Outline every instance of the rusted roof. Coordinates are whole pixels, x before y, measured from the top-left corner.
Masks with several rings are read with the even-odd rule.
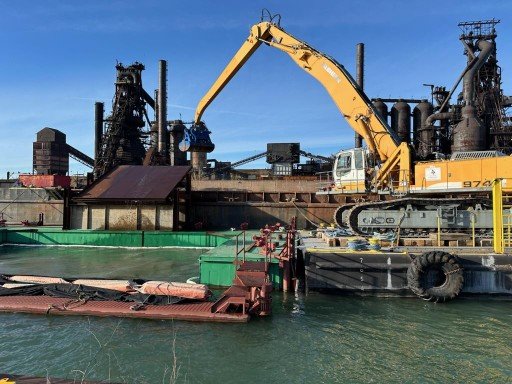
[[[191,168],[190,166],[139,166],[123,165],[117,167],[100,178],[84,190],[75,200],[84,202],[99,201],[142,201],[165,202],[179,183],[184,179],[189,172]]]

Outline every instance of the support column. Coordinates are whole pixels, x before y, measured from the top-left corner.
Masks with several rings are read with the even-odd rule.
[[[100,155],[101,149],[101,145],[103,133],[104,109],[104,103],[100,102],[95,102],[95,114],[94,129],[95,133],[94,152],[94,159],[96,164]]]
[[[161,155],[167,157],[168,146],[167,143],[168,139],[167,128],[167,62],[164,60],[159,60],[159,79],[158,102],[158,150]]]

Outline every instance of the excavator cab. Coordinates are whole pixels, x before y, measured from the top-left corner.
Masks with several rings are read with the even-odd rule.
[[[347,193],[362,193],[367,190],[366,169],[369,166],[368,161],[368,150],[361,148],[356,148],[348,150],[340,151],[336,156],[334,164],[332,178],[334,182],[334,189],[340,192]]]

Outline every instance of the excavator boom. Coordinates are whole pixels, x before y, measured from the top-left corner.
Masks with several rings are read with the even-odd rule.
[[[249,36],[212,86],[198,104],[195,115],[195,123],[199,124],[205,110],[262,43],[278,49],[288,54],[296,64],[320,82],[327,91],[343,116],[354,130],[363,137],[369,149],[378,159],[383,166],[378,172],[375,181],[377,185],[385,184],[392,174],[396,181],[403,185],[410,183],[410,168],[411,158],[409,146],[405,143],[401,143],[397,135],[378,114],[371,102],[344,67],[333,59],[292,36],[279,26],[270,22],[261,22],[252,27]]]

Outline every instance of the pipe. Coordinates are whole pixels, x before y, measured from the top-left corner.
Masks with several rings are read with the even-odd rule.
[[[494,51],[495,47],[494,43],[484,40],[480,40],[477,42],[477,46],[480,50],[480,53],[476,62],[466,73],[463,78],[463,98],[466,105],[473,105],[474,99],[474,78],[477,72],[482,66],[488,58]]]
[[[472,67],[477,61],[478,59],[477,57],[473,57],[466,67],[460,75],[441,106],[440,106],[439,110],[442,111],[444,110],[446,106],[454,92],[465,75]]]
[[[97,163],[100,155],[101,149],[101,144],[103,133],[104,109],[104,102],[95,102],[95,121],[94,126],[95,134],[94,155],[95,163]]]
[[[362,91],[364,88],[364,43],[358,43],[356,46],[356,82]],[[355,148],[362,148],[362,136],[355,132]]]
[[[424,99],[404,98],[372,98],[371,101],[373,102],[378,100],[386,103],[389,102],[394,102],[392,103],[400,102],[404,102],[408,103],[417,104],[423,101],[424,101]]]
[[[454,113],[452,112],[441,112],[439,113],[435,113],[427,117],[426,122],[426,126],[432,126],[434,122],[434,121],[441,120],[453,119],[454,117]]]
[[[143,98],[150,107],[154,110],[155,108],[155,99],[153,99],[143,88],[142,90],[142,94]]]
[[[158,125],[159,111],[159,93],[158,89],[155,89],[154,92],[154,101],[155,99],[154,114],[155,120],[157,123]]]
[[[158,103],[158,114],[157,118],[158,124],[158,150],[160,154],[167,158],[167,153],[168,149],[167,142],[168,138],[167,131],[167,62],[164,60],[159,60],[159,80]]]

